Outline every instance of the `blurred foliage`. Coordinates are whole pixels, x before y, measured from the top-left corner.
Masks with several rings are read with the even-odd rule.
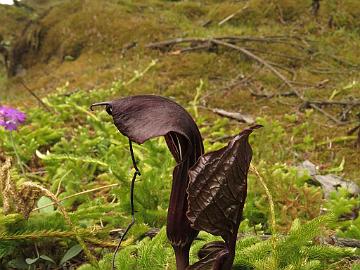
[[[311,242],[314,237],[321,235],[321,229],[332,222],[333,216],[330,215],[317,218],[301,226],[299,220],[295,220],[290,232],[287,236],[280,238],[273,238],[263,241],[257,236],[244,236],[237,242],[236,251],[236,256],[233,269],[259,269],[263,270],[268,269],[331,269],[331,265],[344,258],[354,256],[356,250],[349,248],[342,248],[325,245],[312,245]],[[130,246],[123,249],[119,252],[115,262],[117,269],[137,269],[141,270],[150,269],[158,270],[163,269],[175,269],[175,259],[171,247],[167,241],[164,227],[153,239],[146,238],[141,241],[135,246]],[[195,263],[198,252],[204,244],[220,239],[202,231],[195,241],[190,251],[191,261]],[[111,269],[111,256],[107,255],[100,262],[100,269]],[[84,265],[78,270],[94,270],[97,269],[89,265]]]
[[[27,169],[25,176],[20,173],[20,167],[12,171],[11,178],[19,184],[29,179],[47,187],[56,194],[69,213],[70,219],[78,228],[78,232],[100,257],[105,256],[100,262],[101,269],[109,269],[111,247],[115,246],[116,229],[125,227],[130,221],[129,190],[132,168],[127,139],[118,132],[105,111],[91,112],[88,108],[91,103],[109,99],[118,95],[126,95],[128,85],[141,78],[156,62],[152,62],[144,72],[137,72],[129,82],[115,81],[110,89],[99,89],[88,92],[80,91],[69,93],[66,85],[44,99],[51,112],[35,107],[27,109],[28,121],[14,135],[19,154]],[[275,205],[277,230],[282,233],[291,232],[284,238],[280,236],[264,241],[254,236],[248,236],[238,242],[236,266],[260,269],[321,269],[353,254],[354,250],[312,244],[313,237],[321,235],[320,225],[336,231],[339,236],[359,238],[359,218],[341,222],[341,218],[359,206],[357,199],[349,197],[344,191],[332,195],[326,206],[326,211],[335,214],[333,223],[327,216],[319,216],[323,202],[321,189],[308,183],[309,175],[299,174],[297,169],[285,163],[293,152],[288,150],[305,151],[315,146],[312,139],[291,140],[291,145],[285,129],[279,121],[259,117],[256,121],[264,126],[250,138],[254,153],[254,162],[269,186]],[[135,187],[136,224],[130,232],[128,239],[116,260],[119,269],[172,269],[174,264],[172,250],[166,241],[164,229],[152,240],[143,236],[152,227],[163,227],[166,223],[166,216],[174,162],[163,139],[158,138],[141,145],[134,145],[134,153],[142,174]],[[0,215],[0,252],[2,266],[25,269],[47,265],[65,265],[81,252],[76,247],[75,235],[62,216],[52,207],[46,207],[48,202],[42,198],[38,203],[40,210],[33,211],[29,219],[25,220],[18,214]],[[267,198],[253,174],[249,175],[249,190],[244,212],[245,219],[240,228],[241,232],[262,234],[270,231],[268,221],[269,210]],[[204,143],[207,151],[215,150],[224,145],[223,138],[229,134],[229,120],[221,118],[214,120],[199,112],[197,122],[205,139]],[[0,130],[0,146],[6,155],[15,156],[6,132]],[[217,239],[202,232],[192,250],[192,262],[196,261],[196,252],[204,243]],[[294,136],[307,127],[306,122],[289,130]],[[189,112],[197,112],[196,98],[189,105]],[[295,122],[297,117],[286,114],[286,121]],[[236,126],[230,133],[235,134],[241,130]],[[92,266],[84,266],[79,269],[88,269]],[[95,191],[81,193],[91,189]],[[103,188],[111,184],[111,188]]]
[[[19,184],[29,180],[39,183],[57,195],[78,230],[75,234],[55,207],[46,206],[49,202],[43,197],[38,201],[39,210],[34,210],[27,221],[16,213],[5,216],[0,209],[0,268],[29,269],[76,266],[86,260],[76,241],[76,234],[81,236],[97,255],[101,269],[109,269],[112,252],[124,227],[130,222],[129,186],[133,171],[126,138],[118,133],[105,111],[91,112],[88,108],[91,103],[137,93],[153,93],[175,97],[194,115],[203,135],[206,152],[215,150],[225,145],[228,136],[237,134],[243,126],[225,118],[217,118],[203,111],[199,105],[222,106],[259,115],[256,122],[265,126],[250,137],[254,152],[253,162],[263,176],[273,197],[278,235],[264,241],[260,237],[269,233],[269,203],[265,192],[254,175],[249,174],[249,191],[240,230],[245,235],[238,242],[234,269],[359,269],[352,257],[360,251],[317,244],[313,239],[327,234],[360,239],[359,200],[340,190],[324,202],[320,187],[313,186],[308,175],[299,174],[294,165],[305,158],[319,160],[328,167],[341,164],[345,154],[337,149],[317,148],[316,141],[333,137],[347,128],[339,127],[331,130],[319,125],[319,117],[312,110],[298,111],[295,104],[283,104],[283,99],[253,102],[253,97],[241,87],[231,91],[216,91],[239,75],[248,75],[258,68],[258,86],[276,94],[282,87],[277,79],[265,70],[261,70],[247,58],[232,52],[169,55],[161,54],[161,60],[153,72],[128,72],[136,66],[144,66],[159,53],[144,49],[143,45],[153,41],[176,37],[205,37],[229,35],[295,37],[302,46],[300,50],[291,44],[243,43],[268,60],[295,70],[299,81],[315,83],[307,89],[305,94],[307,98],[357,98],[359,94],[358,66],[360,54],[356,54],[359,48],[360,10],[358,0],[336,0],[322,1],[318,16],[312,16],[311,1],[282,0],[274,1],[259,0],[243,1],[223,1],[213,0],[191,1],[140,0],[74,1],[48,1],[22,0],[27,4],[45,12],[39,18],[22,9],[0,6],[0,31],[9,47],[31,18],[38,22],[46,29],[39,52],[29,51],[24,58],[29,65],[35,65],[34,71],[29,68],[25,76],[35,89],[61,82],[71,81],[43,99],[52,112],[35,107],[27,108],[28,121],[14,136],[19,154],[27,170],[25,177],[17,166],[11,172],[12,180]],[[149,141],[142,146],[134,145],[135,156],[142,174],[135,186],[136,223],[115,260],[119,269],[174,269],[174,257],[163,230],[152,240],[143,234],[153,227],[162,228],[165,224],[174,162],[162,138]],[[197,262],[197,252],[204,244],[219,239],[201,231],[191,250],[191,263]],[[0,130],[0,154],[15,157],[11,143],[5,131]],[[345,165],[352,164],[346,171],[357,177],[356,150],[348,146]],[[5,101],[23,95],[28,105],[29,96],[22,90],[0,93]],[[9,83],[2,68],[0,74],[0,88],[5,88]],[[105,82],[112,86],[90,91],[82,90]],[[233,18],[220,27],[217,22],[240,10]],[[330,75],[332,80],[327,87],[316,88],[315,84],[325,81]],[[129,51],[123,50],[130,41],[140,45]],[[44,73],[44,62],[51,76],[41,77],[38,73]],[[92,269],[91,265],[82,265],[80,269]],[[320,216],[325,212],[333,213],[334,216]],[[203,27],[204,23],[210,21],[210,26]],[[284,52],[293,58],[284,57]]]

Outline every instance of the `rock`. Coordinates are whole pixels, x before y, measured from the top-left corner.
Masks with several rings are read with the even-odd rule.
[[[345,188],[348,192],[354,196],[360,195],[360,187],[354,182],[332,174],[320,175],[317,170],[317,166],[308,160],[306,160],[298,166],[300,172],[306,172],[310,175],[312,180],[321,185],[324,193],[324,198],[328,198],[331,192],[335,191],[339,188]]]
[[[309,161],[310,160],[306,160],[299,166],[297,167],[299,168],[306,171],[311,175],[309,176],[313,176],[317,174],[317,169],[316,165]]]

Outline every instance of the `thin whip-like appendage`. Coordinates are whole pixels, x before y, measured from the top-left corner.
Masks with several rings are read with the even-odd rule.
[[[132,142],[133,141],[129,140],[130,153],[135,171],[131,182],[130,195],[131,212],[132,220],[130,224],[127,227],[120,239],[118,245],[115,250],[112,259],[112,270],[115,270],[115,261],[116,255],[120,247],[123,240],[130,229],[134,224],[135,223],[135,219],[134,212],[135,214],[134,205],[134,188],[136,177],[142,175],[137,167],[137,166],[134,155],[132,146]]]
[[[106,106],[111,105],[111,102],[98,102],[100,103],[95,103],[90,106],[90,110],[93,111],[93,108],[99,106]]]
[[[112,107],[111,102],[101,102],[99,103],[95,103],[90,106],[90,110],[93,111],[93,107],[102,106],[106,106],[106,112],[110,115],[112,115]]]
[[[137,166],[135,159],[132,145],[132,142],[129,138],[129,144],[130,152],[132,160],[133,166],[139,176],[141,175],[140,171]]]

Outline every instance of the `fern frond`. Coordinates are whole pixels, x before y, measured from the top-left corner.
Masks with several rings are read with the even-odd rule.
[[[160,270],[165,269],[167,264],[175,264],[175,262],[172,248],[169,244],[166,235],[166,229],[162,228],[158,234],[152,240],[147,243],[141,244],[138,250],[138,254],[137,263],[138,269],[145,269],[143,270],[152,269],[156,269]]]
[[[299,264],[301,260],[302,256],[299,251],[299,248],[310,244],[314,237],[321,234],[321,228],[323,225],[327,225],[335,219],[334,215],[330,214],[328,215],[320,216],[300,226],[294,226],[289,235],[285,238],[277,242],[276,250],[276,254],[279,265],[283,267],[289,264]]]
[[[58,160],[56,161],[68,160],[85,163],[91,163],[96,164],[102,166],[106,168],[109,168],[109,165],[106,163],[98,159],[93,158],[89,158],[81,156],[68,155],[58,154],[53,154],[49,152],[45,153],[47,154],[42,154],[40,151],[36,150],[36,156],[43,160]]]
[[[49,230],[38,230],[40,231],[23,232],[13,233],[13,234],[6,232],[1,232],[0,235],[0,241],[26,240],[35,240],[45,238],[72,238],[76,236],[76,235],[80,235],[82,237],[93,235],[93,232],[90,230],[78,230],[76,233],[72,231]]]
[[[263,241],[239,250],[237,247],[236,252],[236,256],[234,262],[235,265],[244,266],[254,267],[255,266],[257,261],[259,261],[263,260],[268,256],[270,255],[272,249],[272,245],[271,241],[267,240],[268,241]]]
[[[116,269],[139,269],[136,268],[137,260],[137,251],[138,247],[136,246],[130,246],[121,250],[117,256],[115,261]],[[104,258],[100,263],[103,267],[100,269],[111,269],[111,267],[112,253],[110,257],[110,255],[104,256]]]
[[[309,260],[311,261],[307,261],[303,266],[301,266],[299,270],[319,270],[323,269],[323,267],[322,263],[318,260]]]
[[[317,245],[315,246],[305,247],[300,251],[304,253],[305,255],[311,259],[321,260],[334,261],[339,260],[345,257],[355,256],[355,250],[357,249],[350,248],[346,248],[328,245]]]

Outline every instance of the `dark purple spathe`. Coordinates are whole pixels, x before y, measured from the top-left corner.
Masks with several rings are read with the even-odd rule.
[[[0,106],[0,126],[2,126],[7,130],[11,131],[16,130],[19,125],[25,122],[26,118],[26,114],[14,108],[4,106]]]
[[[173,172],[173,179],[167,221],[167,236],[174,249],[175,253],[177,270],[198,270],[202,269],[225,270],[232,269],[235,253],[237,234],[247,193],[247,176],[252,156],[251,146],[248,142],[248,138],[252,131],[261,126],[254,126],[243,131],[232,139],[227,146],[216,151],[205,154],[201,135],[195,122],[187,111],[176,103],[164,97],[148,95],[126,97],[118,100],[93,104],[91,108],[97,106],[106,106],[106,110],[113,118],[114,123],[120,132],[132,141],[141,144],[147,140],[159,136],[164,136],[169,149],[177,163]],[[197,263],[189,266],[189,254],[190,246],[200,230],[204,230],[215,235],[221,236],[225,242],[214,241],[202,249],[204,254]]]

